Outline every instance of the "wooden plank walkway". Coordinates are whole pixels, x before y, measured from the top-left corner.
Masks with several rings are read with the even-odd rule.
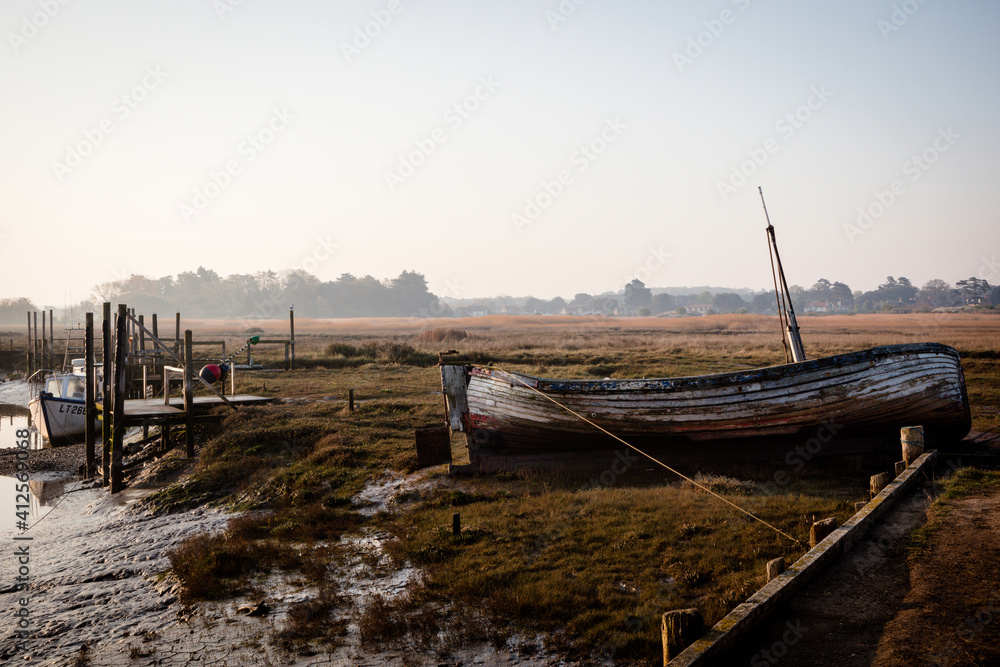
[[[170,398],[169,405],[164,404],[163,398],[143,399],[125,399],[124,414],[126,420],[131,421],[135,419],[151,418],[169,416],[184,416],[184,402],[182,397]],[[272,402],[276,398],[250,395],[226,396],[230,403],[237,405],[262,404]],[[195,396],[193,400],[195,410],[201,412],[225,403],[218,396]]]

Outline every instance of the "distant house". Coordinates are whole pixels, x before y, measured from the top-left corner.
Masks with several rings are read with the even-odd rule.
[[[834,306],[830,302],[814,301],[807,302],[803,310],[806,313],[824,313],[834,311]]]
[[[687,314],[706,315],[713,309],[713,306],[709,304],[692,304],[694,305],[685,306]]]

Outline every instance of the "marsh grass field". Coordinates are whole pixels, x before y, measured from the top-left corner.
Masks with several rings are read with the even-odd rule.
[[[224,532],[187,540],[171,554],[172,575],[183,584],[181,599],[187,606],[234,595],[267,598],[265,577],[280,571],[314,595],[294,605],[271,641],[292,653],[312,654],[352,640],[370,648],[396,647],[414,655],[447,656],[455,647],[483,642],[528,654],[543,645],[573,660],[611,659],[617,664],[654,664],[661,657],[660,616],[666,610],[697,607],[712,625],[764,583],[765,563],[781,555],[790,563],[805,552],[812,521],[832,516],[842,523],[867,496],[868,476],[889,469],[899,456],[898,442],[862,455],[819,457],[792,465],[784,458],[755,462],[720,460],[707,453],[701,462],[678,464],[681,471],[797,539],[795,543],[662,469],[637,464],[607,484],[594,484],[594,470],[540,470],[451,478],[442,467],[423,472],[418,485],[401,482],[389,502],[370,509],[357,502],[360,493],[392,475],[418,477],[413,429],[444,423],[437,352],[456,348],[465,358],[548,377],[666,377],[711,373],[785,362],[777,322],[773,318],[747,315],[676,319],[634,318],[493,317],[443,320],[395,319],[296,321],[296,371],[238,372],[236,392],[284,398],[274,405],[241,409],[200,435],[199,457],[184,478],[143,500],[147,511],[165,512],[218,503],[238,513]],[[955,346],[962,355],[976,432],[1000,429],[1000,315],[986,314],[807,316],[799,320],[807,354],[816,357],[894,343],[933,341]],[[343,595],[346,546],[352,536],[387,534],[381,568],[417,567],[421,575],[405,594],[352,600]],[[225,337],[234,350],[249,334],[223,321],[184,321],[200,339]],[[283,366],[283,348],[255,348],[254,357],[273,370]],[[286,322],[254,323],[269,337],[287,335]],[[462,534],[451,533],[454,513],[461,513]],[[787,484],[768,484],[779,470],[787,473]],[[345,398],[353,388],[358,406],[349,412]]]

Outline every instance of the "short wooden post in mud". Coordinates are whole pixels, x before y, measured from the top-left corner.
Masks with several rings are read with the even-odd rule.
[[[837,521],[835,517],[831,517],[813,523],[810,530],[810,548],[814,547],[837,528]]]
[[[704,625],[701,611],[695,608],[676,610],[664,613],[662,617],[662,633],[663,661],[664,665],[678,655],[688,646],[696,640],[703,633]]]
[[[769,582],[786,570],[786,565],[784,557],[778,557],[768,562],[766,566],[766,580]]]
[[[92,312],[87,312],[85,318],[85,369],[86,377],[85,396],[86,400],[85,411],[85,453],[86,459],[85,477],[89,477],[94,474],[96,463],[95,449],[96,435],[96,426],[95,422],[97,414],[96,403],[96,381],[94,351],[94,317]]]
[[[461,534],[461,517],[460,513],[454,513],[453,518],[452,527],[453,535],[457,536]]]
[[[184,376],[183,385],[184,407],[186,423],[186,454],[187,458],[193,458],[195,454],[194,448],[193,395],[193,372],[192,365],[193,361],[192,350],[192,330],[186,330],[184,336]]]
[[[916,459],[924,453],[924,434],[922,426],[914,426],[910,427],[901,427],[900,434],[902,453],[902,457],[907,466],[911,465]]]
[[[295,354],[294,320],[294,306],[290,306],[289,310],[290,326],[290,336],[289,340],[290,356],[288,367],[288,370],[294,370]]]
[[[858,512],[862,510],[869,503],[866,501],[858,501],[856,502],[855,503],[855,512]]]
[[[111,302],[103,302],[103,326],[102,330],[103,344],[102,359],[103,363],[102,402],[102,486],[107,486],[110,482],[111,452],[111,432],[113,405],[113,394],[111,388],[114,370],[114,362],[112,350],[112,333]]]
[[[892,480],[892,476],[888,472],[884,472],[871,476],[870,481],[870,493],[873,498],[880,493]]]
[[[897,477],[903,473],[906,469],[908,467],[905,461],[899,461],[895,463],[895,476]]]
[[[167,452],[169,449],[169,438],[170,428],[168,424],[162,424],[160,427],[160,452],[163,453]]]
[[[354,388],[348,390],[348,403],[349,411],[353,412],[355,408],[354,393]]]
[[[113,386],[114,400],[112,415],[112,436],[110,474],[111,493],[115,494],[123,490],[123,475],[122,466],[123,442],[125,427],[125,409],[126,391],[128,384],[128,366],[126,362],[129,343],[127,333],[127,306],[120,303],[116,325],[116,342],[114,380]]]

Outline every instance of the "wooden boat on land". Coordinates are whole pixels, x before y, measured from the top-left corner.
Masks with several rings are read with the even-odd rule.
[[[473,464],[481,451],[529,452],[618,446],[602,429],[626,440],[670,442],[671,437],[697,441],[823,433],[823,427],[830,436],[844,432],[871,435],[909,425],[923,425],[928,442],[962,438],[970,431],[971,421],[967,392],[958,352],[949,346],[933,343],[889,345],[812,360],[806,358],[769,220],[768,233],[787,363],[764,368],[700,376],[653,379],[547,379],[477,364],[441,364],[448,425],[452,431],[465,434]]]
[[[923,424],[928,439],[961,438],[970,430],[970,415],[963,373],[956,349],[941,344],[923,343],[884,346],[845,354],[758,369],[692,377],[638,379],[564,380],[540,378],[481,365],[467,364],[441,366],[450,429],[466,433],[471,449],[500,448],[529,449],[615,442],[569,410],[624,439],[684,437],[694,441],[796,434],[804,430],[810,433],[825,425],[832,432],[862,429],[873,431]]]

